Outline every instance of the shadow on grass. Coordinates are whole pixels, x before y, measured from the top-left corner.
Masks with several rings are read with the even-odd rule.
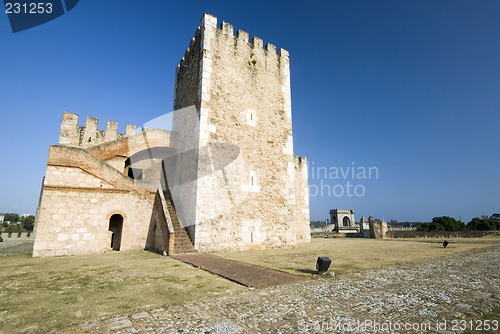
[[[310,274],[317,274],[319,273],[315,270],[305,269],[297,269],[298,272]]]

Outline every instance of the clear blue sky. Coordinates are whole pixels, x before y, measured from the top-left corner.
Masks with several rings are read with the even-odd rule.
[[[57,143],[62,111],[79,113],[82,126],[87,115],[101,119],[100,128],[104,129],[106,120],[118,120],[120,133],[124,131],[125,122],[139,125],[172,110],[175,68],[188,45],[203,13],[208,12],[248,33],[290,51],[295,154],[308,157],[310,166],[328,168],[377,167],[379,178],[364,179],[348,177],[313,179],[310,183],[314,188],[324,184],[322,196],[311,196],[311,219],[326,219],[330,208],[355,209],[358,220],[361,215],[404,221],[429,221],[433,216],[447,215],[469,221],[472,217],[500,212],[500,42],[500,0],[333,1],[316,2],[270,1],[227,2],[207,1],[159,1],[87,0],[81,2],[69,13],[44,25],[16,34],[11,33],[6,14],[0,13],[0,153],[0,212],[35,213],[49,146]],[[347,196],[347,182],[365,191],[363,196]],[[326,185],[337,192],[327,194]]]

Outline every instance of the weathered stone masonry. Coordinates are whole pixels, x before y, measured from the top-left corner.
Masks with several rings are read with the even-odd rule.
[[[176,85],[174,109],[196,106],[199,116],[199,146],[209,148],[220,143],[233,143],[241,149],[239,156],[231,165],[214,173],[205,173],[213,164],[207,151],[200,149],[195,205],[188,211],[194,212],[194,237],[196,248],[203,250],[282,246],[295,244],[299,240],[309,240],[309,209],[307,183],[307,163],[305,158],[298,159],[293,153],[293,143],[291,111],[289,57],[287,51],[268,44],[263,49],[263,41],[255,36],[250,43],[248,33],[240,30],[233,34],[233,25],[223,21],[218,30],[216,17],[205,14],[198,29],[176,71]]]
[[[86,128],[77,126],[78,115],[64,112],[61,128],[60,145],[51,145],[37,216],[33,256],[47,256],[92,253],[106,251],[110,246],[109,222],[112,215],[120,215],[123,219],[124,226],[121,238],[121,250],[135,250],[144,249],[150,221],[153,202],[156,190],[155,185],[131,179],[124,174],[126,156],[115,147],[114,154],[110,155],[108,151],[109,144],[125,143],[127,155],[132,154],[135,146],[138,150],[141,145],[133,143],[143,139],[143,134],[133,135],[130,129],[128,134],[119,134],[115,132],[114,136],[109,137],[109,126],[105,136],[98,137],[97,119],[87,118],[96,123],[92,131]],[[84,150],[89,142],[100,143]],[[170,138],[163,133],[162,140]],[[106,137],[119,139],[112,139],[106,142]],[[84,133],[86,140],[81,140]],[[126,128],[133,129],[134,125]]]
[[[67,113],[63,115],[59,145],[51,145],[46,175],[37,216],[34,256],[48,256],[99,252],[111,249],[110,241],[116,230],[111,228],[111,221],[118,217],[123,220],[120,250],[147,249],[170,252],[182,251],[187,243],[202,251],[279,247],[310,240],[307,159],[294,156],[291,109],[289,56],[287,51],[268,44],[255,37],[249,42],[249,34],[240,30],[233,35],[233,26],[223,21],[217,30],[217,19],[206,13],[176,71],[173,125],[172,131],[145,128],[142,133],[135,133],[135,126],[127,125],[125,134],[116,133],[117,123],[108,121],[106,131],[97,129],[97,119],[89,117],[85,127],[78,126],[78,115]],[[157,148],[169,151],[168,159],[149,154],[152,159],[130,159]],[[189,230],[189,238],[181,236]]]

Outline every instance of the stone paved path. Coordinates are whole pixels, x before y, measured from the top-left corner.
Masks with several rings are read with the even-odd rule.
[[[249,287],[264,288],[285,284],[297,282],[306,280],[298,276],[263,268],[213,256],[208,254],[198,253],[190,253],[188,254],[172,255],[172,257],[202,269],[236,282]]]
[[[477,318],[482,312],[488,311],[500,303],[500,247],[475,252],[458,254],[448,257],[412,264],[380,268],[359,273],[307,281],[198,301],[179,306],[169,307],[109,320],[103,323],[81,327],[91,333],[327,333],[458,333],[452,327],[456,320]]]

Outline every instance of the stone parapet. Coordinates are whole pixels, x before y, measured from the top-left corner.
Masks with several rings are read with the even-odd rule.
[[[73,146],[87,148],[99,144],[121,138],[135,134],[136,126],[128,124],[126,126],[126,133],[124,134],[118,133],[118,123],[113,121],[108,121],[107,124],[106,130],[98,130],[98,119],[93,117],[87,117],[85,127],[79,126],[78,123],[79,115],[73,113],[65,112],[64,111],[62,120],[59,141],[59,145]]]

